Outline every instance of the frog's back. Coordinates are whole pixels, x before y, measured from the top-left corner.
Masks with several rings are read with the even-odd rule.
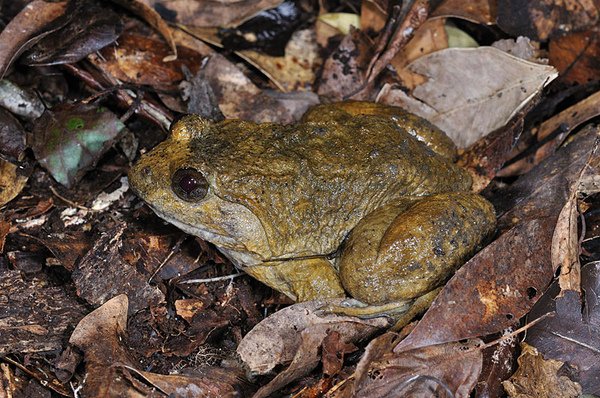
[[[274,257],[284,258],[329,253],[335,251],[348,232],[367,214],[384,204],[404,196],[420,196],[439,192],[462,191],[469,189],[471,181],[466,173],[446,159],[434,153],[408,133],[384,118],[373,116],[359,116],[343,121],[314,121],[293,125],[262,124],[233,120],[221,122],[195,140],[193,153],[215,177],[215,193],[226,200],[242,204],[256,214],[264,226]]]

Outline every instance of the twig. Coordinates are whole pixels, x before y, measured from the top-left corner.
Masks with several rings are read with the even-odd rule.
[[[217,277],[201,279],[192,279],[180,282],[180,283],[184,284],[201,283],[206,283],[215,282],[233,279],[246,274],[243,272],[238,272],[240,273],[233,274]]]

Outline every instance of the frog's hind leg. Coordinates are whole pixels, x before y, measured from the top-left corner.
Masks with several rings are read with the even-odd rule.
[[[472,192],[438,194],[422,198],[409,206],[387,205],[366,216],[352,231],[343,249],[339,264],[340,278],[345,289],[353,297],[363,302],[376,306],[394,302],[402,303],[423,296],[437,288],[489,238],[495,229],[495,217],[492,205],[482,197]]]

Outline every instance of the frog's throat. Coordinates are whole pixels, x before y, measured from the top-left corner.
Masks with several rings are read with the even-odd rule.
[[[225,235],[219,234],[200,228],[196,226],[171,217],[152,206],[149,207],[161,218],[172,224],[183,231],[191,235],[196,236],[203,240],[210,242],[216,245],[222,253],[232,261],[236,267],[241,268],[248,266],[256,265],[262,263],[258,255],[254,255],[250,250],[239,248],[239,243],[233,238]]]

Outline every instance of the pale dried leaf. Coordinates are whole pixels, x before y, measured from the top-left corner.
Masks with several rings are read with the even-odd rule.
[[[412,71],[428,78],[427,82],[415,88],[413,92],[414,100],[404,103],[395,103],[427,119],[445,131],[459,147],[466,147],[485,135],[507,123],[532,97],[557,76],[556,70],[552,67],[528,62],[491,47],[480,47],[475,49],[467,48],[453,48],[442,50],[416,60],[407,67]]]
[[[356,14],[348,13],[328,13],[324,14],[321,14],[318,18],[320,21],[329,25],[337,30],[343,34],[348,34],[350,31],[350,27],[353,26],[356,28],[360,28],[360,16]]]
[[[17,166],[4,160],[0,159],[0,206],[4,206],[18,195],[24,187],[28,179],[28,176],[19,174]]]
[[[269,373],[278,364],[288,364],[295,358],[302,343],[302,331],[316,335],[320,334],[324,339],[327,330],[336,331],[340,334],[343,341],[347,343],[365,339],[383,328],[390,326],[390,319],[382,317],[365,320],[353,317],[330,314],[320,314],[319,308],[328,305],[340,305],[343,299],[331,299],[327,300],[319,300],[295,304],[275,313],[254,327],[244,338],[238,347],[237,352],[252,372],[259,374]]]
[[[171,22],[192,26],[209,27],[219,26],[224,27],[233,27],[240,24],[264,10],[278,6],[283,0],[198,0],[194,1],[186,0],[142,0],[151,7],[156,9],[161,8],[165,14],[169,14],[173,16]]]
[[[113,336],[116,340],[117,335],[124,333],[127,323],[128,303],[128,299],[126,295],[122,294],[110,299],[100,307],[90,313],[80,321],[69,339],[69,343],[75,345],[84,350],[87,348],[95,346],[98,342],[97,338],[102,335],[107,343]]]
[[[571,196],[561,211],[553,234],[551,251],[552,257],[552,264],[555,270],[559,265],[561,269],[559,279],[559,283],[562,290],[569,290],[580,291],[580,277],[579,246],[577,228],[578,211],[577,206],[577,198],[575,194]]]

